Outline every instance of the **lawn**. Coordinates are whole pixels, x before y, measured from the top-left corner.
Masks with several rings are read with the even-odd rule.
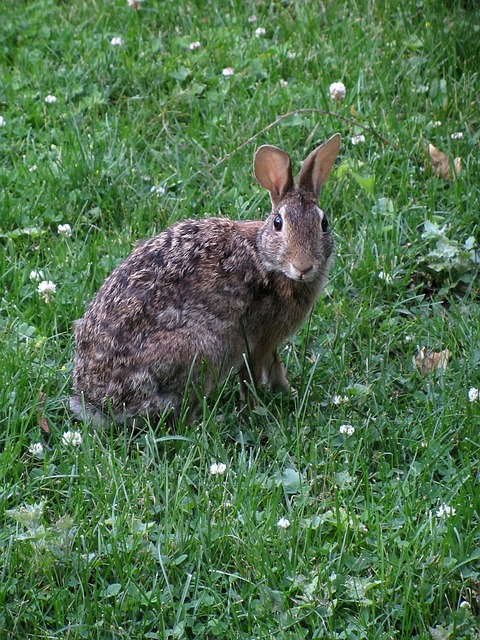
[[[145,0],[132,7],[124,0],[22,0],[5,2],[0,41],[0,639],[182,639],[480,639],[480,148],[480,9],[475,2],[428,0],[223,1]],[[296,171],[309,151],[338,131],[343,135],[341,153],[320,197],[335,237],[335,260],[327,288],[303,328],[281,350],[296,396],[259,393],[255,406],[241,407],[233,373],[202,405],[201,417],[192,423],[99,429],[74,420],[69,410],[74,323],[108,275],[139,241],[184,218],[220,215],[236,220],[262,218],[270,212],[269,195],[252,178],[252,156],[260,144],[277,145],[291,155]],[[333,82],[343,82],[346,96],[335,101],[329,91]]]

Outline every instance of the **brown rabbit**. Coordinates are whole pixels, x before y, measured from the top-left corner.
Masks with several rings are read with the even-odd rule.
[[[333,242],[325,213],[317,205],[320,188],[329,175],[340,147],[340,135],[336,134],[306,157],[295,184],[289,156],[278,148],[267,145],[259,147],[254,160],[254,172],[258,182],[269,191],[273,209],[266,221],[235,221],[219,218],[181,221],[138,245],[129,256],[106,280],[76,325],[72,412],[99,424],[112,418],[117,422],[143,416],[154,420],[170,410],[178,414],[185,400],[192,413],[198,405],[198,393],[206,394],[233,369],[238,370],[242,397],[246,399],[249,382],[258,385],[264,380],[272,390],[290,390],[289,384],[277,350],[280,343],[300,326],[310,311],[327,279],[332,259]]]

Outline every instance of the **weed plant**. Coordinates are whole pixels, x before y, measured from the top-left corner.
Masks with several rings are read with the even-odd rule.
[[[146,0],[131,8],[125,0],[6,0],[0,33],[0,423],[0,638],[131,639],[195,638],[268,639],[480,639],[480,401],[480,331],[479,260],[480,10],[475,2],[417,0],[301,2]],[[255,408],[241,411],[233,375],[204,403],[201,420],[168,430],[162,424],[100,430],[75,422],[68,410],[73,353],[72,324],[107,276],[138,242],[182,218],[220,215],[243,220],[267,215],[268,195],[252,180],[251,165],[255,147],[266,142],[290,152],[297,167],[310,150],[338,130],[344,138],[339,160],[320,197],[334,229],[336,258],[330,283],[305,327],[286,344],[282,355],[299,395],[291,398],[260,395]],[[427,154],[429,142],[462,164],[456,180],[435,176]],[[422,373],[412,361],[422,347],[433,364]],[[338,80],[346,85],[345,99],[332,100],[328,87]],[[436,367],[433,354],[449,351],[446,367]]]

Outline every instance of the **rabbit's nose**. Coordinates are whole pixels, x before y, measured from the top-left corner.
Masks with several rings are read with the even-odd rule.
[[[301,277],[303,277],[313,270],[313,265],[310,265],[310,266],[299,268],[298,269],[299,272]]]
[[[296,280],[309,280],[315,276],[315,263],[300,262],[302,263],[290,262],[290,277]]]

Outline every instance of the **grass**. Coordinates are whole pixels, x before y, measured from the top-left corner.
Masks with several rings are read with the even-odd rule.
[[[323,638],[414,639],[480,638],[480,402],[469,402],[468,389],[480,386],[479,209],[479,11],[474,3],[420,1],[358,2],[157,2],[146,0],[136,12],[123,0],[67,3],[51,0],[13,2],[4,14],[1,34],[0,129],[0,295],[0,514],[0,636],[7,638]],[[202,419],[191,425],[178,424],[175,433],[151,429],[98,431],[74,421],[68,410],[73,351],[71,325],[109,273],[138,241],[185,217],[219,214],[236,219],[266,215],[269,198],[252,180],[251,161],[257,144],[275,144],[290,152],[297,166],[313,147],[338,130],[344,135],[341,155],[320,199],[335,229],[336,259],[329,286],[303,330],[293,337],[283,352],[298,398],[261,397],[256,408],[240,414],[233,375],[204,405]],[[463,163],[456,182],[434,176],[425,149],[429,142]],[[411,361],[420,347],[451,352],[446,369],[420,374]],[[47,305],[29,275],[35,269],[57,285]],[[339,79],[347,86],[345,101],[333,103],[328,85]],[[82,442],[67,445],[62,434],[79,431]],[[59,235],[58,224],[70,224],[72,235]],[[213,462],[226,465],[223,474],[210,473]],[[352,146],[351,136],[364,133],[365,143]],[[352,436],[340,433],[343,424],[355,427]],[[228,65],[236,71],[228,78],[221,73]],[[43,454],[29,449],[41,442]]]

